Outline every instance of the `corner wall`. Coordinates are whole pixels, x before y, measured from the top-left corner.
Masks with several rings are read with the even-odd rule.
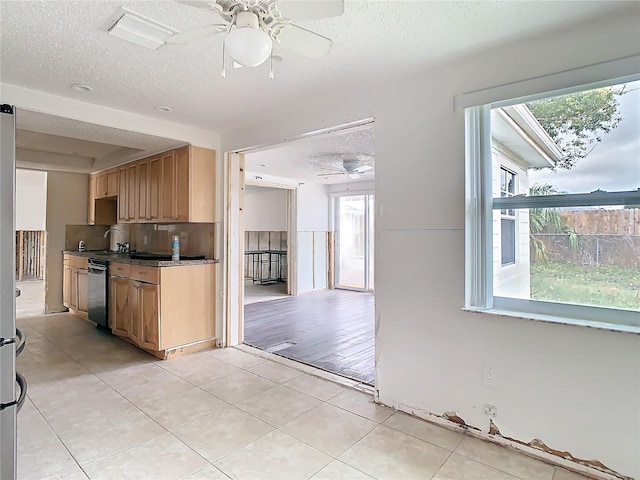
[[[453,100],[456,95],[640,53],[640,4],[631,1],[624,11],[559,30],[543,32],[538,36],[499,46],[413,76],[352,91],[335,92],[333,98],[319,97],[273,121],[229,132],[222,137],[223,150],[237,150],[249,145],[268,144],[357,119],[375,117],[376,185],[376,385],[381,403],[426,415],[454,411],[469,424],[487,432],[490,420],[482,413],[485,402],[498,407],[496,423],[503,435],[527,442],[537,438],[550,447],[587,460],[597,460],[626,476],[640,477],[640,335],[464,312],[465,258],[465,177],[464,112],[453,110]],[[496,385],[492,390],[483,386],[483,367],[492,367]]]
[[[88,174],[81,174],[54,172],[47,172],[47,201],[46,216],[47,248],[45,290],[45,313],[52,313],[64,311],[63,300],[63,256],[62,252],[65,248],[65,233],[67,224],[80,225],[87,225]]]

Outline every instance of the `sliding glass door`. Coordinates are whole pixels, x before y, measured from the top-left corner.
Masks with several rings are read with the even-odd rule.
[[[373,263],[374,195],[353,195],[351,196],[341,196],[336,198],[336,234],[337,244],[336,267],[336,287],[341,288],[359,290],[373,290]]]

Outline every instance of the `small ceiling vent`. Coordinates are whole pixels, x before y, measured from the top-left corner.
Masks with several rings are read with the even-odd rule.
[[[108,28],[108,32],[113,35],[141,46],[155,50],[164,45],[166,39],[178,32],[172,28],[145,17],[130,10],[123,8],[119,8],[114,16],[116,22],[112,22]]]

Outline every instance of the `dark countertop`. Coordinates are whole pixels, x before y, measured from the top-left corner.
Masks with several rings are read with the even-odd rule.
[[[162,267],[183,266],[207,264],[218,263],[218,261],[210,259],[196,260],[182,260],[176,261],[131,259],[127,253],[108,252],[110,253],[91,251],[80,252],[78,251],[63,251],[63,254],[67,254],[87,258],[96,258],[116,262],[135,265],[154,267]]]

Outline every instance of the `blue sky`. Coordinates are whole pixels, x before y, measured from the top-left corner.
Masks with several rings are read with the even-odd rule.
[[[559,169],[555,172],[547,169],[529,172],[530,184],[550,184],[560,191],[570,193],[582,193],[589,192],[599,189],[608,191],[633,190],[640,188],[640,80],[627,84],[627,88],[633,91],[618,97],[620,113],[623,119],[618,126],[607,135],[603,135],[603,139],[587,157],[581,160],[570,170]]]

